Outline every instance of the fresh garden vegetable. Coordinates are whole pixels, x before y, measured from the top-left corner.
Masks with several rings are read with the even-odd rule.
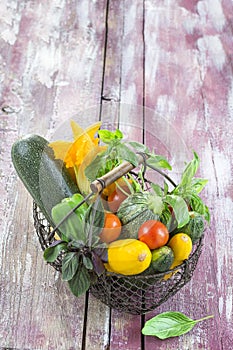
[[[85,231],[85,216],[88,209],[88,205],[84,202],[80,207],[75,210],[75,212],[70,215],[69,219],[66,220],[60,225],[59,230],[62,234],[62,240],[68,241],[73,240],[79,241],[82,240],[85,244],[87,240],[87,234]],[[53,221],[56,225],[60,223],[67,214],[80,203],[82,202],[84,198],[81,194],[76,193],[71,197],[63,199],[62,201],[52,208],[52,217]]]
[[[111,213],[105,213],[104,227],[103,228],[101,232],[99,237],[102,242],[109,243],[117,239],[119,236],[121,232],[121,223],[119,219],[115,214]]]
[[[190,221],[183,227],[178,230],[178,232],[176,229],[176,233],[181,232],[185,233],[190,236],[191,240],[192,238],[192,243],[194,243],[199,239],[201,238],[204,232],[205,225],[204,222],[203,216],[199,214],[194,212],[190,212]]]
[[[118,240],[113,242],[109,244],[108,249],[108,263],[110,270],[116,273],[124,275],[133,275],[138,274],[142,272],[147,269],[151,262],[151,252],[146,244],[135,239],[125,239],[123,240]]]
[[[97,200],[89,206],[85,203],[80,206],[63,223],[60,228],[62,232],[62,240],[55,240],[44,252],[44,259],[49,262],[54,262],[62,251],[63,252],[62,265],[62,279],[68,283],[71,290],[74,295],[79,296],[88,290],[91,284],[91,279],[94,274],[99,275],[104,272],[104,267],[102,257],[106,255],[106,245],[100,242],[99,236],[104,224],[104,210],[100,198],[97,198]],[[59,223],[68,212],[82,202],[83,197],[79,194],[75,194],[71,198],[67,198],[55,206],[52,210],[54,221]]]
[[[169,311],[171,312],[165,312],[158,315],[154,317],[146,322],[142,330],[142,334],[152,336],[158,337],[160,339],[165,339],[182,335],[190,331],[197,323],[208,319],[213,317],[213,315],[207,316],[198,320],[193,320],[180,312],[175,312]]]
[[[151,250],[164,246],[168,241],[169,237],[169,233],[166,226],[162,223],[160,221],[154,220],[148,220],[143,223],[140,227],[138,232],[138,236],[139,240],[147,244],[148,246]]]
[[[127,185],[125,186],[120,187],[122,188],[116,188],[108,197],[108,206],[110,210],[114,213],[115,213],[118,211],[119,207],[124,200],[129,196],[130,192],[130,191]]]
[[[161,247],[156,249],[152,251],[152,258],[151,263],[149,267],[145,272],[147,274],[152,274],[156,272],[164,272],[169,270],[174,260],[174,254],[171,248],[167,246],[163,246]]]
[[[121,232],[120,239],[130,238],[137,239],[138,239],[138,231],[141,225],[147,220],[156,220],[158,219],[158,215],[154,214],[151,210],[147,209],[146,209],[142,211],[137,215],[137,216],[130,221],[126,223],[122,226],[122,230]],[[125,221],[124,218],[123,221]]]
[[[78,192],[78,188],[71,177],[68,171],[64,166],[64,163],[60,160],[55,160],[53,150],[48,146],[48,142],[42,137],[37,135],[28,135],[13,144],[11,153],[14,166],[18,175],[31,195],[33,199],[39,207],[48,221],[53,225],[53,221],[51,215],[52,208],[57,204],[61,202],[61,200]]]

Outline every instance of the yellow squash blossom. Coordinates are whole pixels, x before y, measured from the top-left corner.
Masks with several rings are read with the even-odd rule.
[[[55,158],[63,160],[67,168],[76,167],[76,168],[80,166],[87,155],[97,144],[98,146],[99,139],[94,137],[97,131],[98,131],[101,125],[101,122],[97,122],[84,130],[76,123],[73,121],[71,121],[71,126],[73,134],[74,140],[73,142],[61,141],[56,141],[49,144],[50,147],[54,150]]]
[[[77,123],[72,120],[71,125],[74,140],[73,142],[61,141],[56,141],[49,144],[49,146],[53,149],[54,153],[56,159],[60,159],[64,161],[66,167],[75,172],[77,184],[79,188],[81,193],[85,193],[89,192],[89,181],[85,175],[85,168],[90,162],[97,154],[105,149],[105,147],[98,146],[99,138],[95,137],[96,133],[99,129],[101,125],[101,122],[98,122],[90,126],[84,130]]]

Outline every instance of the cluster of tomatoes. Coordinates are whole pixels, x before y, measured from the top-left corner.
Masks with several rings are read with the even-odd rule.
[[[105,214],[105,219],[104,226],[100,235],[101,242],[110,243],[118,239],[121,233],[122,228],[122,224],[120,220],[117,215],[117,212],[120,205],[127,197],[130,192],[127,185],[120,187],[116,187],[114,191],[109,194],[106,198],[107,206],[108,209]],[[158,221],[154,220],[148,220],[141,225],[138,232],[138,239],[146,244],[151,250],[156,249],[163,246],[168,242],[169,238],[169,233],[166,226],[162,223]]]

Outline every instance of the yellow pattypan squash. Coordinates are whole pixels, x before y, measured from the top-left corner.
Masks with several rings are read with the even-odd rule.
[[[138,274],[142,272],[148,268],[151,262],[152,255],[150,250],[148,246],[144,243],[138,240],[134,239],[124,239],[118,240],[113,242],[109,244],[108,249],[108,266],[110,271],[120,274],[125,275],[134,275]]]

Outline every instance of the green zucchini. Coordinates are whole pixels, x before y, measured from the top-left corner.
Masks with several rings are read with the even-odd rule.
[[[63,161],[55,159],[53,150],[48,145],[48,141],[41,136],[32,134],[33,135],[28,135],[17,141],[13,145],[11,151],[12,162],[19,177],[44,215],[51,225],[53,224],[51,213],[52,208],[57,204],[61,202],[62,199],[69,197],[78,192],[78,188],[65,166]]]

